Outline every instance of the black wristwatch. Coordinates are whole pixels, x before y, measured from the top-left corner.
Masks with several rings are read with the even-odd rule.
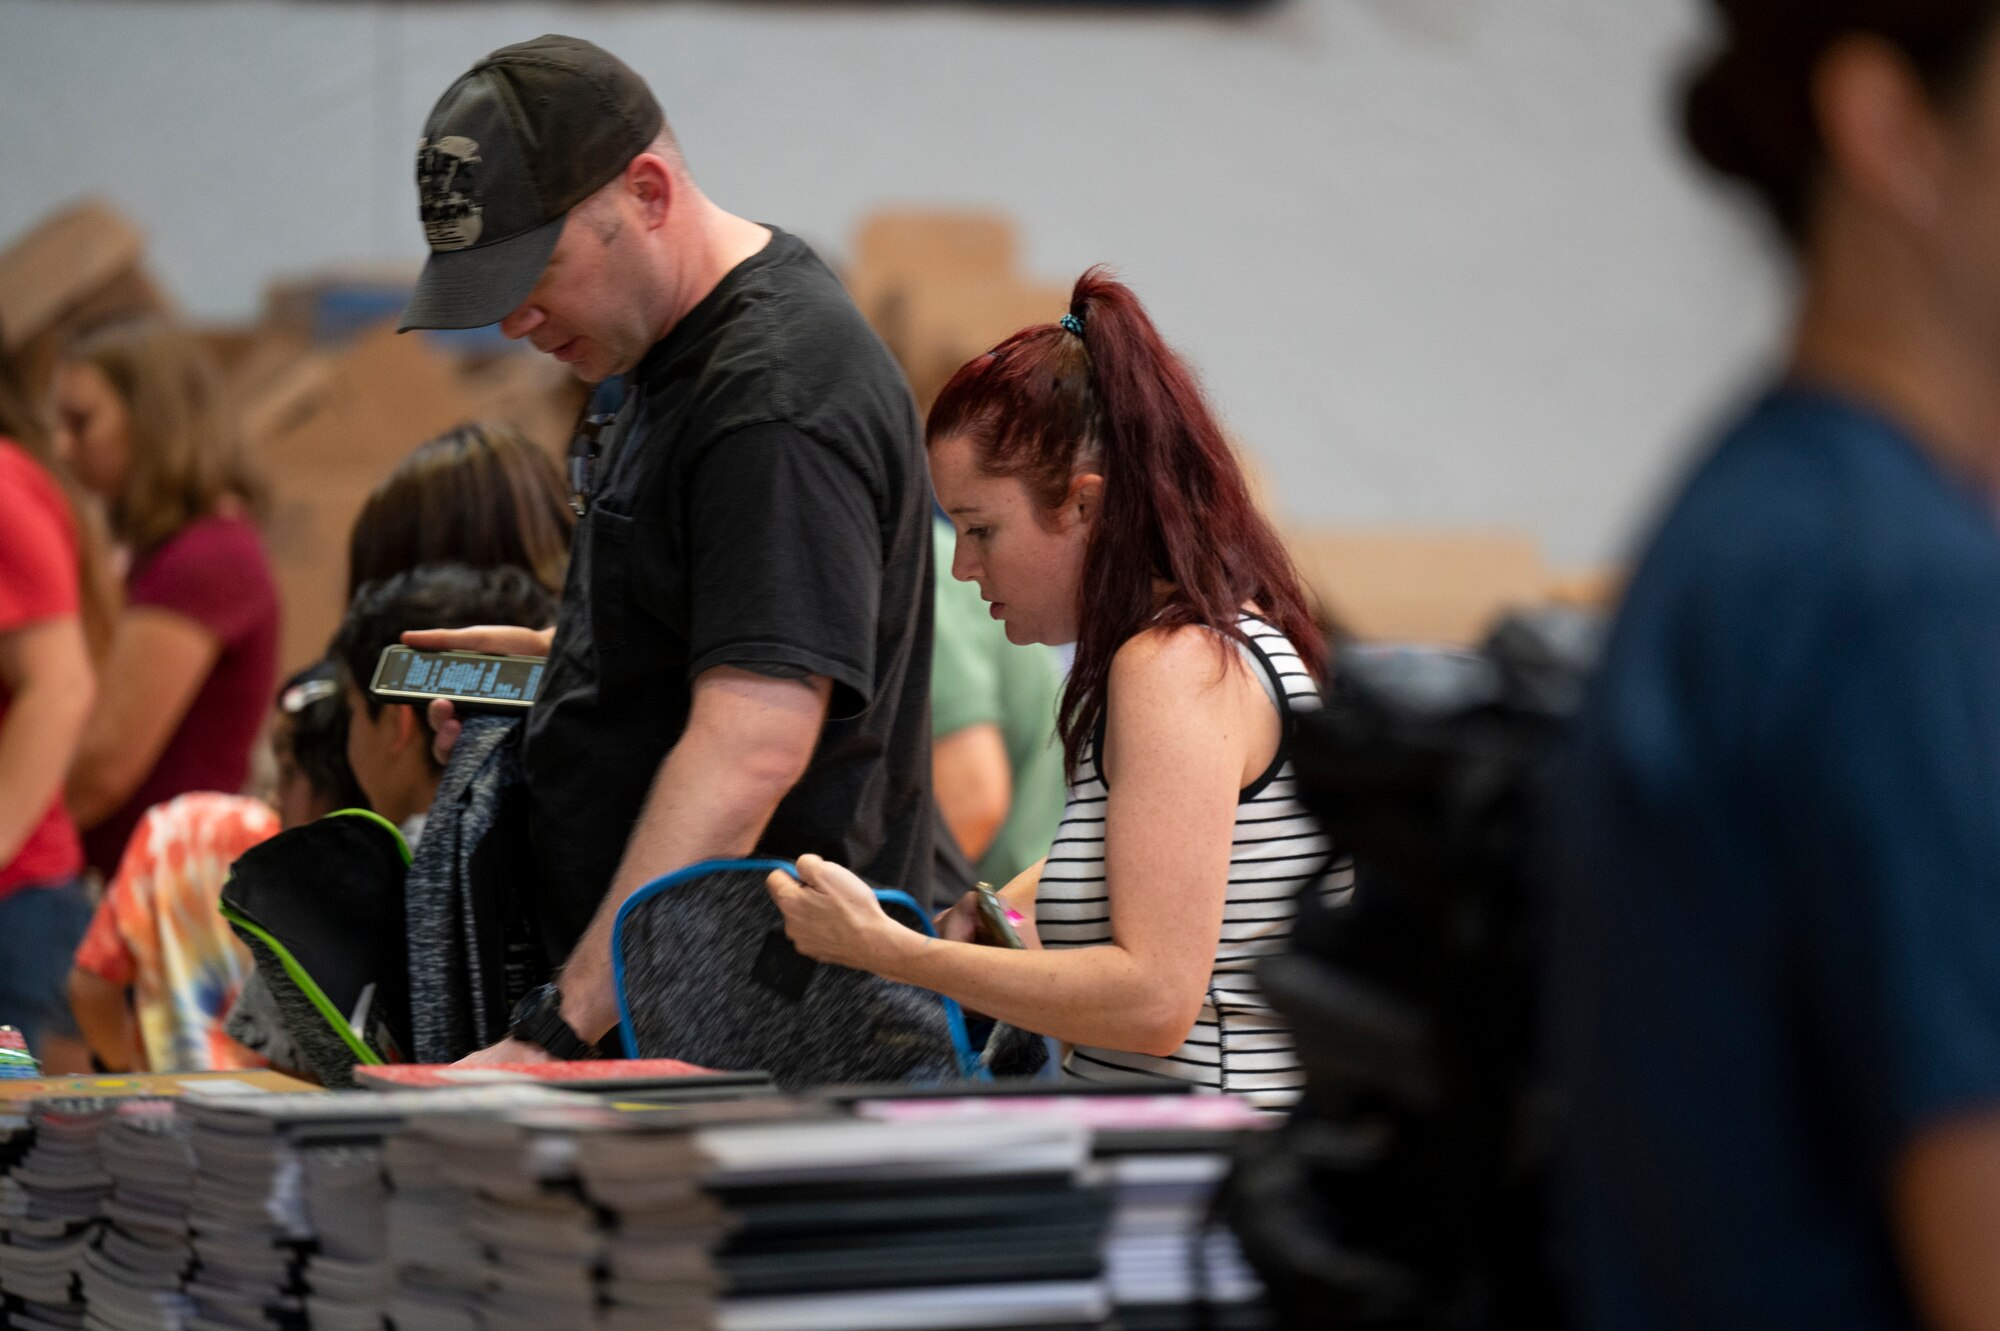
[[[527,993],[515,1007],[510,1020],[509,1035],[532,1044],[559,1059],[572,1060],[599,1058],[602,1054],[596,1046],[578,1035],[560,1013],[561,995],[557,984],[547,983]]]

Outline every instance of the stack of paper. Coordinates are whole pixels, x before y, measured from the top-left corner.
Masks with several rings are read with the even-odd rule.
[[[567,1100],[565,1094],[533,1086],[506,1086],[457,1091],[211,1097],[194,1093],[180,1102],[198,1169],[191,1219],[199,1265],[187,1288],[199,1316],[189,1331],[268,1331],[269,1327],[377,1328],[389,1297],[392,1233],[384,1214],[383,1143],[421,1115],[484,1112]]]
[[[774,1331],[794,1327],[828,1331],[874,1331],[878,1328],[1082,1327],[1099,1325],[1111,1308],[1102,1275],[1102,1245],[1111,1206],[1108,1191],[1087,1181],[1088,1132],[1069,1122],[992,1119],[899,1124],[850,1119],[818,1123],[731,1127],[700,1131],[692,1142],[703,1161],[702,1186],[723,1207],[728,1234],[713,1258],[720,1287],[714,1319],[721,1331]]]
[[[8,1325],[31,1331],[72,1331],[83,1326],[86,1308],[78,1277],[102,1227],[102,1207],[112,1188],[102,1164],[98,1141],[118,1102],[106,1098],[37,1101],[27,1115],[33,1142],[0,1183],[0,1292],[9,1297]]]
[[[113,1188],[102,1209],[107,1223],[100,1245],[86,1255],[81,1286],[94,1323],[115,1326],[122,1331],[179,1331],[194,1310],[183,1288],[194,1260],[189,1215],[195,1165],[186,1130],[169,1100],[144,1099],[122,1102],[98,1138],[103,1166]]]
[[[1233,1235],[1208,1219],[1215,1193],[1227,1174],[1240,1134],[1271,1129],[1277,1120],[1230,1096],[1122,1093],[1118,1094],[933,1097],[863,1101],[856,1108],[861,1115],[891,1125],[1061,1120],[1090,1132],[1094,1176],[1111,1188],[1116,1204],[1106,1247],[1109,1283],[1120,1327],[1127,1331],[1174,1331],[1197,1327],[1230,1331],[1266,1326],[1262,1286],[1244,1260]]]

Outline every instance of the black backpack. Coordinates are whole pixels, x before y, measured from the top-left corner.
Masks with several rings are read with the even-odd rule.
[[[1239,1161],[1220,1205],[1266,1285],[1280,1326],[1457,1331],[1526,1327],[1558,1331],[1564,1318],[1548,1259],[1544,1193],[1553,1117],[1536,1070],[1537,959],[1533,814],[1539,785],[1581,695],[1600,637],[1595,617],[1555,610],[1506,620],[1479,651],[1353,645],[1336,651],[1325,709],[1302,717],[1295,755],[1303,799],[1356,858],[1356,890],[1349,904],[1304,903],[1290,950],[1259,969],[1266,997],[1293,1025],[1307,1086],[1284,1129],[1260,1136]]]

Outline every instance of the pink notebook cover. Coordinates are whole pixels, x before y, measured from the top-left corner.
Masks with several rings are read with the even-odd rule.
[[[414,1088],[456,1087],[507,1082],[531,1082],[558,1085],[568,1082],[616,1083],[621,1082],[655,1082],[673,1078],[710,1074],[710,1069],[673,1059],[649,1059],[641,1060],[586,1060],[567,1062],[496,1064],[480,1066],[402,1064],[355,1067],[357,1084]]]

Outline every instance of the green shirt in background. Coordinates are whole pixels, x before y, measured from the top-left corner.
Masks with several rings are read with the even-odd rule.
[[[981,879],[1000,887],[1047,854],[1063,811],[1065,795],[1062,754],[1055,732],[1060,676],[1054,653],[1040,645],[1018,646],[1008,641],[1002,622],[992,618],[975,585],[949,576],[956,534],[947,522],[934,522],[936,568],[935,639],[932,661],[932,714],[934,739],[983,723],[998,724],[1011,767],[1012,801],[1005,823],[977,867]]]

